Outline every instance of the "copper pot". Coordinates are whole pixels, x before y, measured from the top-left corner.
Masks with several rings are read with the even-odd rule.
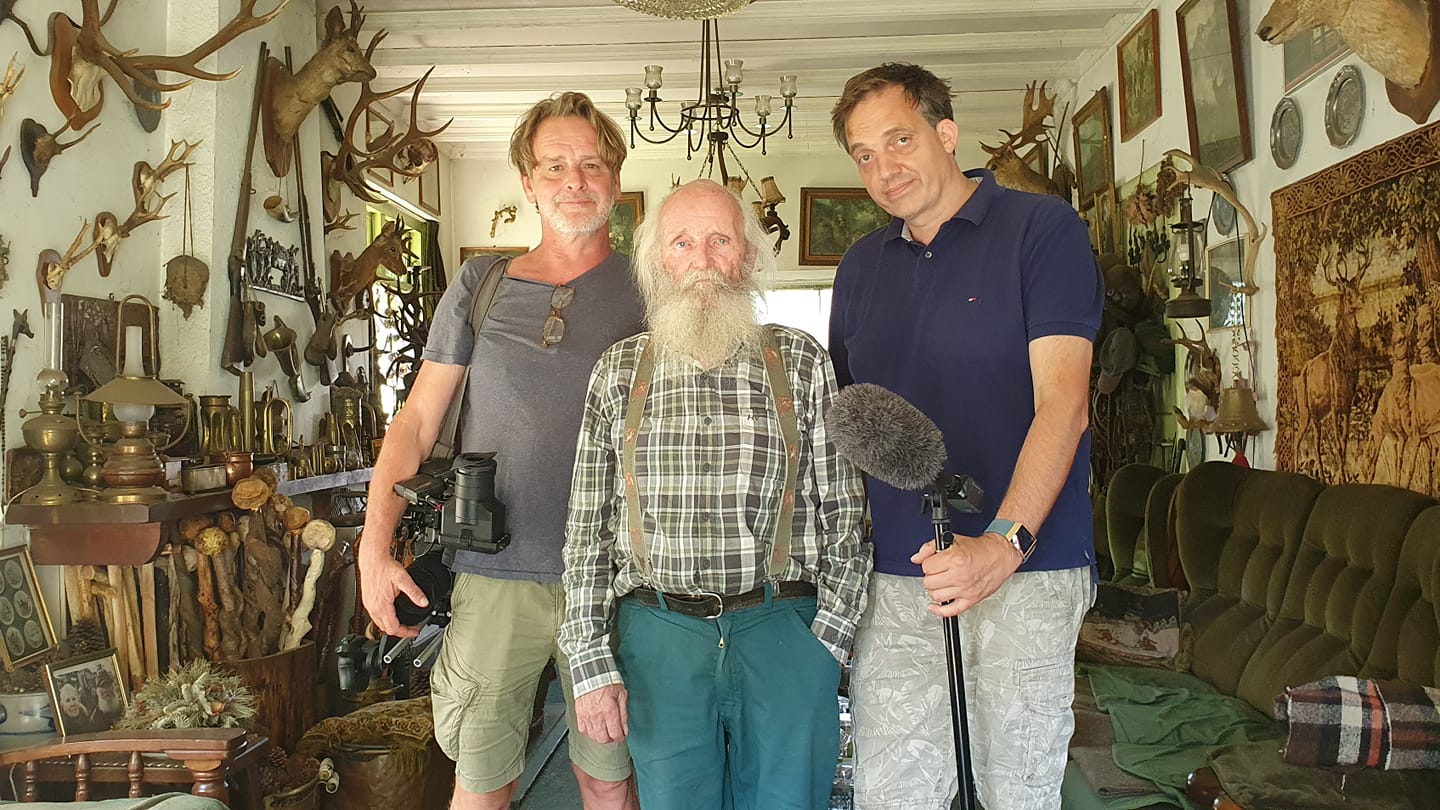
[[[254,471],[253,451],[226,451],[224,455],[225,478],[226,484],[233,487],[238,481],[250,477]]]

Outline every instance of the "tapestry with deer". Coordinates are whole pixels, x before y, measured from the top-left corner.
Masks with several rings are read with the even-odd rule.
[[[1309,474],[1327,483],[1366,482],[1393,484],[1432,494],[1440,493],[1440,226],[1440,124],[1432,124],[1358,155],[1274,193],[1279,381],[1277,396],[1277,467]]]

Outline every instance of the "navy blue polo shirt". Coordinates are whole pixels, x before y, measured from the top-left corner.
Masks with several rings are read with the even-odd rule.
[[[971,474],[987,492],[986,509],[979,515],[952,514],[951,530],[972,537],[984,532],[1004,497],[1035,412],[1028,343],[1041,337],[1073,334],[1093,341],[1100,325],[1104,287],[1090,248],[1087,228],[1072,208],[1057,197],[1019,192],[999,187],[990,171],[978,170],[965,173],[981,183],[953,218],[944,223],[929,246],[909,240],[900,218],[860,239],[848,250],[836,271],[828,346],[840,385],[864,381],[888,388],[917,406],[942,429],[948,455],[947,472]],[[1038,539],[1036,550],[1020,570],[1052,570],[1094,565],[1092,520],[1088,492],[1090,438],[1088,430],[1077,447],[1065,485],[1044,525],[1032,528]],[[873,478],[868,480],[877,572],[916,576],[922,573],[908,558],[934,534],[920,492],[897,490]]]

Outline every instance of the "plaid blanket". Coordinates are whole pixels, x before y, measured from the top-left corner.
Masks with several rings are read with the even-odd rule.
[[[1304,766],[1381,768],[1387,770],[1440,769],[1440,689],[1414,686],[1394,681],[1379,681],[1337,675],[1287,689],[1275,702],[1275,717],[1288,727],[1282,755],[1285,762]]]

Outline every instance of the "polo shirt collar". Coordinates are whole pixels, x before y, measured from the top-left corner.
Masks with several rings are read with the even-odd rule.
[[[977,186],[969,198],[950,220],[963,219],[977,226],[982,224],[991,204],[998,193],[998,186],[991,171],[982,168],[965,171],[965,176],[977,182]],[[893,217],[886,233],[886,239],[901,238],[911,241],[908,223],[897,217]]]

